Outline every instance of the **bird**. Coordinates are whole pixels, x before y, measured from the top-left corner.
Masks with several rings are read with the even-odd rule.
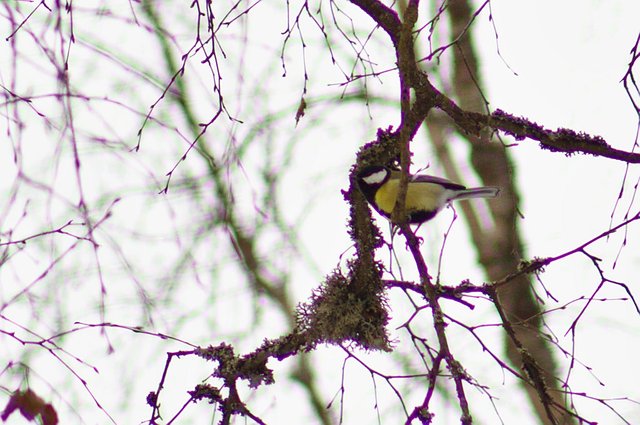
[[[485,187],[469,188],[441,177],[420,174],[409,176],[405,206],[409,224],[421,224],[435,217],[440,210],[453,200],[458,200],[476,198],[492,198],[498,196],[500,189],[496,187]],[[370,205],[381,215],[390,220],[395,206],[400,184],[401,171],[380,165],[369,165],[356,173],[356,179],[358,187]]]

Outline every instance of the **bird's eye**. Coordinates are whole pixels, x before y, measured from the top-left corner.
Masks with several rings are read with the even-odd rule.
[[[385,170],[380,170],[380,171],[373,173],[362,178],[363,181],[368,184],[378,184],[383,182],[387,175],[387,171]]]

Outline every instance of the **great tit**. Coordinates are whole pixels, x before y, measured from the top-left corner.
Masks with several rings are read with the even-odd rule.
[[[419,224],[431,219],[446,205],[451,201],[456,200],[474,198],[489,198],[496,197],[499,193],[499,187],[481,187],[468,189],[464,186],[450,181],[443,178],[426,175],[415,175],[410,177],[408,184],[405,208],[408,215],[408,223],[413,224]],[[359,188],[369,203],[385,218],[390,219],[396,202],[397,194],[399,190],[401,171],[382,166],[375,165],[363,168],[356,176]]]

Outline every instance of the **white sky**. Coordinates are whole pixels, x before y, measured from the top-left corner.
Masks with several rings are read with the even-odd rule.
[[[97,218],[117,195],[122,197],[99,236],[101,261],[108,284],[106,320],[135,326],[145,321],[137,299],[137,283],[151,292],[162,291],[174,303],[154,316],[154,331],[169,333],[197,344],[235,343],[239,353],[253,350],[264,337],[275,337],[285,330],[281,316],[270,311],[270,304],[248,296],[222,231],[205,236],[207,249],[197,250],[179,289],[172,293],[164,283],[172,281],[167,266],[189,247],[188,235],[207,211],[195,209],[187,196],[174,188],[165,196],[158,195],[167,173],[187,148],[172,126],[187,133],[175,109],[160,106],[156,115],[168,128],[149,127],[143,135],[141,152],[99,148],[89,143],[82,144],[84,190]],[[502,59],[496,54],[496,40],[486,11],[479,17],[474,31],[490,106],[530,118],[548,128],[565,127],[603,136],[614,147],[627,150],[633,145],[638,120],[620,82],[639,30],[640,3],[631,1],[495,1],[491,5]],[[292,224],[302,219],[300,241],[306,249],[298,256],[286,255],[277,259],[282,268],[291,268],[294,300],[304,301],[350,246],[344,230],[347,208],[340,193],[359,145],[375,138],[376,128],[398,124],[398,110],[392,106],[372,104],[369,112],[357,104],[312,105],[299,127],[295,127],[292,113],[259,137],[275,137],[276,158],[286,158],[285,141],[298,138],[282,198],[288,204],[283,215]],[[549,153],[527,140],[510,149],[520,186],[524,219],[521,226],[528,256],[552,256],[568,251],[606,230],[623,177],[624,164],[605,159]],[[60,131],[43,129],[42,121],[26,107],[20,114],[29,125],[17,140],[15,125],[8,140],[24,147],[23,170],[56,189],[57,196],[23,186],[15,201],[4,203],[16,173],[10,142],[0,143],[0,233],[15,228],[14,239],[82,218],[67,216],[78,194],[67,145],[59,143]],[[165,352],[188,347],[124,331],[108,331],[115,353],[107,354],[106,340],[93,330],[75,333],[65,340],[64,349],[100,370],[99,374],[65,356],[118,424],[141,423],[151,414],[143,399],[156,386],[165,361]],[[95,18],[80,11],[75,15],[77,43],[72,49],[71,74],[83,92],[129,102],[144,113],[159,94],[158,83],[123,69],[121,62],[158,71],[163,66],[153,38],[142,28],[123,26],[121,19]],[[600,397],[639,399],[637,358],[640,347],[639,318],[630,301],[595,302],[581,320],[575,348],[577,358],[593,370],[596,379],[580,365],[573,370],[572,390]],[[241,143],[260,116],[294,105],[302,92],[299,44],[293,39],[286,52],[287,78],[276,60],[243,64],[243,82],[256,92],[242,92],[232,71],[224,81],[229,110],[245,124],[231,124],[224,119],[208,133],[215,152],[222,156],[227,140]],[[71,329],[75,321],[99,323],[99,286],[92,249],[86,243],[63,259],[59,268],[37,284],[32,293],[65,306],[62,317],[52,308],[40,310],[37,300],[12,305],[1,313],[47,336],[52,328]],[[58,362],[38,348],[27,348],[27,358],[35,373],[28,382],[53,401],[65,423],[107,423],[108,419],[93,405],[85,389]],[[483,384],[491,385],[502,420],[507,424],[533,424],[522,395],[466,334],[451,327],[452,341],[469,372]],[[309,420],[301,389],[284,381],[290,362],[272,363],[278,383],[246,398],[252,411],[270,423],[304,423]],[[24,285],[33,281],[73,240],[55,236],[36,248],[27,243],[0,271],[0,301],[2,305]],[[593,292],[600,281],[587,257],[578,255],[548,267],[540,279],[559,301],[545,300],[549,309]],[[132,146],[142,117],[97,100],[75,112],[78,134],[100,133]],[[600,258],[607,277],[626,283],[637,296],[639,268],[637,224],[632,224],[616,268],[612,269],[623,235],[596,244],[587,251]],[[373,385],[367,371],[354,362],[348,362],[344,424],[377,423]],[[250,16],[249,57],[280,55],[284,19],[268,19],[280,6],[261,2]],[[448,240],[442,278],[453,285],[466,277],[479,284],[483,278],[468,241],[462,221],[458,221]],[[340,93],[341,74],[315,48],[323,44],[309,28],[307,55],[310,99]],[[175,411],[210,367],[194,359],[175,360],[163,398],[165,416]],[[20,39],[22,53],[33,49],[32,61],[19,64],[17,82],[22,95],[48,94],[59,89],[25,29]],[[328,403],[339,389],[343,351],[322,346],[312,355]],[[243,162],[246,174],[234,173],[234,189],[252,217],[252,197],[261,190],[256,169],[264,160],[264,150],[254,149]],[[186,75],[202,120],[215,109],[206,72],[195,62]],[[407,336],[395,328],[413,311],[402,295],[391,293],[394,320],[389,330],[397,345],[396,355],[411,353]],[[178,36],[174,42],[186,47],[192,39],[189,10],[178,2],[174,13],[162,15]],[[564,348],[571,349],[571,337],[563,335],[583,304],[548,315],[549,325]],[[382,423],[398,423],[397,401],[383,381],[376,381]],[[477,423],[499,423],[488,399],[471,388],[468,392]],[[600,423],[622,423],[595,401],[576,399],[581,414]],[[422,230],[427,246],[438,246],[452,215],[447,210]],[[497,321],[488,303],[479,302],[474,312],[450,310],[474,323]],[[373,93],[393,99],[396,76],[390,73],[368,83]],[[179,423],[209,423],[210,406],[190,406]],[[1,337],[0,360],[5,363],[26,353],[13,339]],[[14,76],[7,42],[0,50],[0,82],[7,86]],[[393,371],[386,354],[358,352],[357,356],[383,371]],[[619,223],[629,203],[638,174],[632,167],[624,198],[612,222]],[[434,404],[438,424],[459,423],[457,408]],[[178,169],[174,182],[203,169],[194,152]],[[235,54],[243,46],[240,29],[226,40],[230,64],[239,66]],[[628,401],[614,403],[631,423],[640,422],[640,407]],[[56,123],[61,119],[55,100],[38,102],[37,107]],[[607,283],[600,295],[609,299],[626,296],[620,288]],[[0,372],[0,387],[12,390],[20,380]],[[371,44],[382,69],[388,57],[374,39]],[[429,151],[417,145],[416,166],[429,162]],[[98,62],[87,61],[98,52],[116,52],[120,63],[102,56]],[[500,352],[499,332],[488,331],[488,341]],[[125,1],[120,9],[105,2],[122,17],[131,17]],[[424,253],[435,268],[438,251]],[[7,118],[0,119],[0,134],[7,134]],[[121,236],[119,253],[109,239]],[[2,18],[1,35],[8,36],[7,21]],[[18,330],[3,320],[0,330]],[[125,270],[122,258],[128,259],[132,271]],[[331,410],[338,415],[338,395]],[[256,303],[262,316],[253,317]],[[57,157],[56,146],[67,146]],[[15,416],[8,423],[24,423]],[[254,338],[240,339],[247,331]],[[0,407],[7,397],[0,392]]]

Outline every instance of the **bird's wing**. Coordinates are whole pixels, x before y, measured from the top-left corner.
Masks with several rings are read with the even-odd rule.
[[[421,175],[414,175],[412,179],[413,182],[432,183],[441,185],[447,189],[456,190],[464,190],[466,187],[460,184],[451,181],[444,178],[434,176],[419,174]]]

